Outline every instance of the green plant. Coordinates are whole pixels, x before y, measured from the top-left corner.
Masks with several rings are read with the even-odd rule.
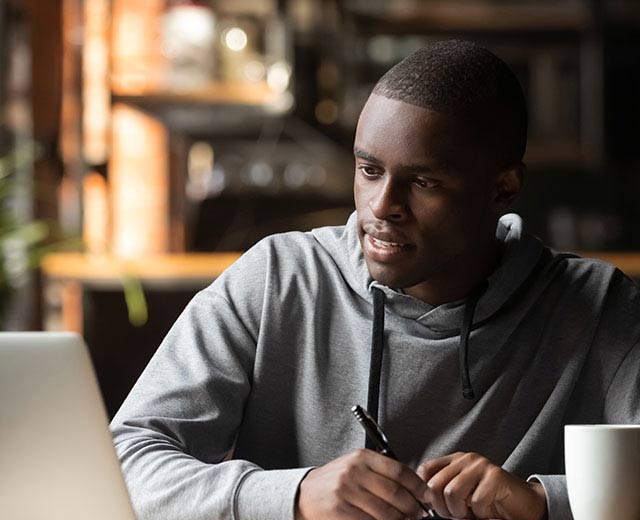
[[[43,256],[48,253],[61,250],[82,250],[82,240],[78,237],[64,238],[53,235],[53,226],[43,220],[20,218],[15,206],[18,200],[33,197],[33,188],[29,182],[16,179],[16,172],[33,163],[40,151],[36,143],[26,143],[21,146],[0,157],[0,326],[4,323],[5,315],[12,293],[22,287],[28,281],[31,271],[39,266]],[[148,315],[147,305],[142,285],[136,278],[123,274],[121,280],[130,323],[135,326],[141,326],[146,323]]]
[[[39,261],[38,246],[43,245],[50,232],[49,227],[44,221],[21,219],[15,206],[19,200],[29,196],[29,187],[26,183],[15,178],[15,172],[33,162],[38,150],[34,144],[25,144],[0,158],[0,320],[2,320],[6,311],[11,293],[25,284],[32,269],[37,266]]]

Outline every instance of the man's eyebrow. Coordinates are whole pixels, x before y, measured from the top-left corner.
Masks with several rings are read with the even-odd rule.
[[[363,150],[356,148],[354,148],[354,156],[361,159],[373,162],[381,163],[381,161],[372,155],[368,153]]]
[[[402,165],[399,170],[406,174],[429,173],[437,172],[444,173],[453,173],[447,165],[443,164],[434,165],[420,164],[411,164],[407,165]],[[354,147],[354,156],[363,160],[372,162],[382,164],[382,161],[365,151]]]

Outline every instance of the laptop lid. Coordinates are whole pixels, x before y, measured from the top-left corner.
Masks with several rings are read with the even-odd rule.
[[[78,335],[71,333],[24,332],[20,333],[0,333],[0,518],[16,520],[135,520],[108,427],[108,422],[88,353],[83,341]]]

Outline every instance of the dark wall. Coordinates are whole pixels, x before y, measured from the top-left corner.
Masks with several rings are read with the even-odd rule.
[[[186,305],[195,294],[197,290],[163,290],[145,289],[149,320],[143,327],[136,327],[130,324],[122,291],[110,290],[85,290],[83,294],[84,338],[89,347],[109,417],[113,417],[142,371],[168,331]]]

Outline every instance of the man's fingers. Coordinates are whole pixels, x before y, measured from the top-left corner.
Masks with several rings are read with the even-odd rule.
[[[474,518],[475,511],[471,509],[470,498],[474,492],[477,482],[476,476],[467,471],[462,471],[446,485],[443,492],[444,498],[447,508],[455,518]]]
[[[417,474],[408,467],[394,460],[372,451],[368,450],[360,450],[356,453],[364,458],[367,465],[373,472],[389,480],[398,484],[405,489],[417,500],[421,500],[426,490],[426,484]]]
[[[409,503],[410,510],[403,510],[394,505],[394,501],[371,492],[367,489],[363,489],[348,498],[349,502],[354,506],[373,518],[383,520],[401,520],[407,518],[417,518],[417,512],[413,506]]]
[[[425,463],[419,468],[419,473],[427,478],[427,491],[424,497],[424,502],[429,502],[440,516],[459,518],[503,518],[529,520],[540,520],[546,516],[546,496],[540,484],[527,483],[496,465],[483,456],[473,453],[458,453],[453,455]]]
[[[381,499],[401,515],[400,518],[410,517],[415,518],[420,516],[422,510],[417,497],[406,488],[400,484],[376,473],[373,473],[367,489]],[[383,518],[388,518],[390,515],[384,515]]]
[[[338,518],[342,519],[357,520],[378,520],[379,517],[373,516],[369,514],[361,509],[351,504],[345,504],[340,507],[340,514]]]
[[[427,483],[431,478],[434,475],[444,468],[448,466],[455,457],[460,454],[455,454],[449,455],[428,461],[421,464],[418,468],[416,472],[419,477]]]
[[[425,499],[429,501],[440,515],[458,518],[473,518],[473,514],[470,506],[469,499],[482,477],[484,468],[488,462],[485,458],[473,453],[455,454],[449,458],[445,457],[437,460],[441,463],[448,460],[448,465],[442,468],[430,477],[427,483],[428,490]],[[433,466],[438,468],[442,464],[438,464]]]
[[[431,466],[426,473],[428,479],[426,483],[427,485],[427,490],[424,496],[424,501],[430,503],[433,509],[442,517],[452,517],[457,516],[449,508],[444,492],[447,485],[450,481],[456,477],[459,471],[457,466],[447,462],[447,465],[441,466],[445,462],[441,459],[438,459],[438,463]],[[458,516],[458,518],[464,518],[464,516]]]

